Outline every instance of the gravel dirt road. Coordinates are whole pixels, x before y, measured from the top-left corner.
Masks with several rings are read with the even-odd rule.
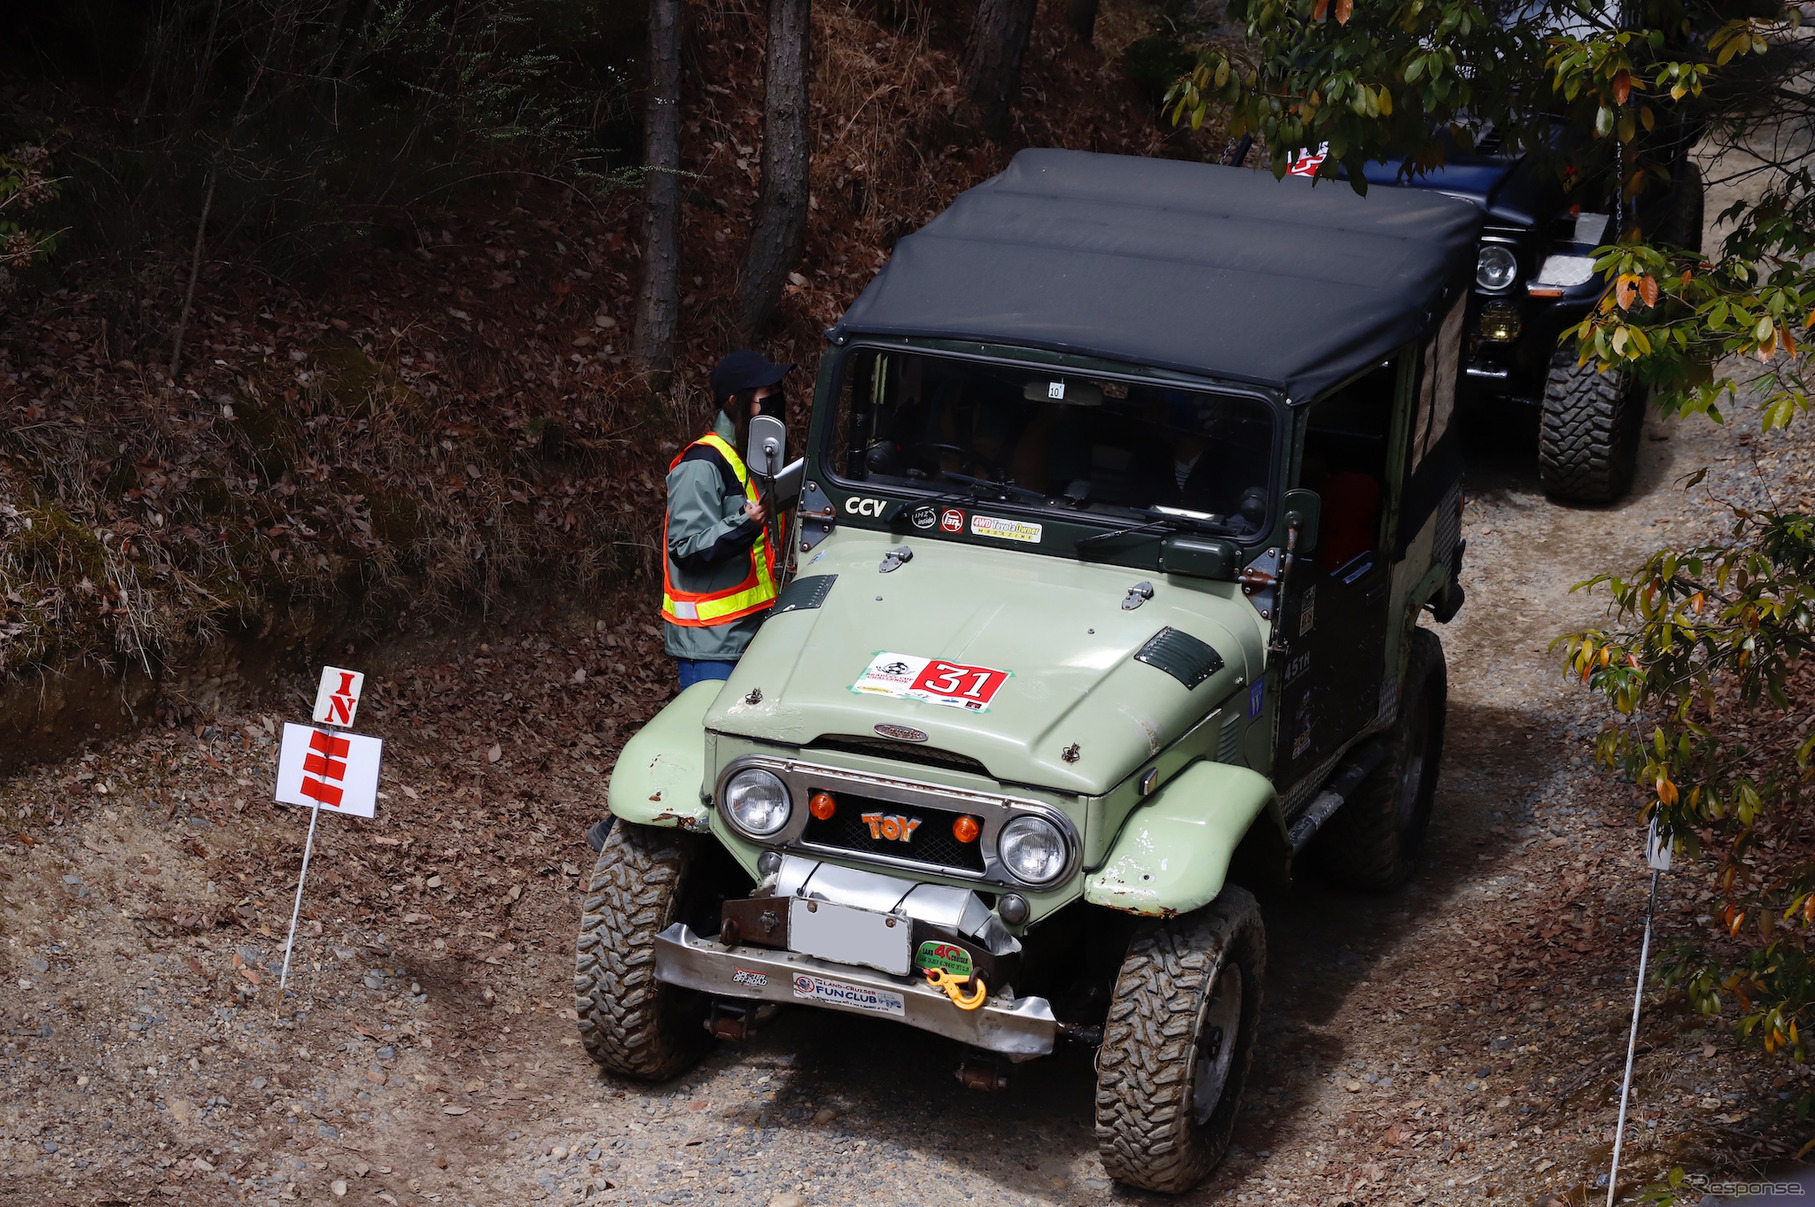
[[[340,1201],[364,1204],[608,1203],[787,1204],[1093,1204],[1135,1197],[1111,1187],[1093,1153],[1091,1060],[1079,1050],[1015,1069],[1005,1092],[985,1096],[957,1085],[953,1044],[880,1022],[795,1010],[742,1047],[720,1046],[693,1075],[653,1088],[601,1078],[577,1044],[571,1009],[572,939],[604,777],[620,743],[664,698],[670,674],[650,625],[629,610],[418,638],[365,659],[372,676],[361,728],[390,742],[378,821],[324,821],[299,940],[295,1005],[276,1011],[274,986],[307,817],[269,804],[274,725],[304,712],[313,687],[299,675],[222,711],[201,732],[149,729],[0,784],[0,1201],[48,1204]],[[1594,617],[1598,604],[1569,587],[1717,519],[1709,499],[1806,496],[1805,462],[1751,435],[1747,415],[1729,427],[1653,424],[1634,496],[1614,509],[1566,509],[1541,498],[1517,424],[1472,429],[1466,609],[1443,633],[1451,674],[1449,728],[1428,868],[1407,891],[1376,899],[1339,894],[1310,875],[1263,899],[1271,954],[1266,1022],[1235,1151],[1186,1202],[1346,1203],[1581,1202],[1606,1164],[1646,885],[1630,791],[1590,771],[1588,745],[1601,713],[1558,672],[1549,639]],[[1800,1085],[1736,1059],[1725,1032],[1655,1007],[1644,1028],[1629,1167],[1643,1177],[1681,1161],[1746,1173],[1801,1144],[1785,1102]],[[1677,873],[1660,901],[1665,936],[1707,930],[1694,873]],[[1674,480],[1702,464],[1714,472],[1689,495]]]

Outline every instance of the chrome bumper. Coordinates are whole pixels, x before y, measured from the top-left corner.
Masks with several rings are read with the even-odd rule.
[[[698,936],[683,923],[675,923],[656,939],[656,976],[660,981],[719,996],[808,1005],[897,1021],[986,1050],[1023,1058],[1051,1053],[1059,1025],[1046,999],[1034,997],[1006,1000],[991,998],[973,1012],[961,1009],[944,994],[918,978],[902,978],[794,953],[753,946],[728,946]],[[799,991],[797,977],[814,989],[814,979],[863,990],[881,1000],[883,1008],[852,1005]]]

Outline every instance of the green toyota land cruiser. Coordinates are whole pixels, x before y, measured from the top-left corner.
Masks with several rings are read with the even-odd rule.
[[[788,582],[732,678],[687,688],[625,746],[614,771],[577,947],[579,1032],[593,1057],[617,1075],[660,1080],[684,1070],[713,1039],[743,1039],[784,1004],[866,1014],[955,1038],[972,1050],[960,1077],[994,1087],[1000,1061],[1038,1058],[1062,1042],[1095,1046],[1100,1157],[1117,1180],[1162,1192],[1186,1190],[1216,1164],[1230,1140],[1260,1018],[1266,939],[1250,886],[1284,879],[1301,853],[1350,886],[1388,890],[1412,873],[1431,810],[1447,700],[1442,646],[1420,614],[1447,622],[1461,604],[1460,459],[1450,421],[1480,214],[1468,202],[1411,190],[1352,191],[1195,163],[1031,149],[906,240],[830,335],[818,380]]]

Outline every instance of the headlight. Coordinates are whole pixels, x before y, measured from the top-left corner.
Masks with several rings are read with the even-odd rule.
[[[1067,861],[1067,845],[1063,834],[1056,825],[1042,817],[1024,814],[1009,822],[1001,831],[997,841],[999,859],[1008,871],[1019,880],[1030,885],[1039,886],[1055,881],[1063,872]]]
[[[787,824],[791,815],[791,801],[786,787],[778,777],[766,770],[748,768],[733,775],[725,786],[724,808],[731,821],[741,830],[754,837],[769,837],[781,831]]]
[[[1483,289],[1500,290],[1512,284],[1517,274],[1517,261],[1512,251],[1502,245],[1488,244],[1481,248],[1478,255],[1476,281]]]

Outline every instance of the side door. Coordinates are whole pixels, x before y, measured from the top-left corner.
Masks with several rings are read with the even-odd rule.
[[[1279,630],[1278,714],[1275,756],[1276,780],[1284,788],[1319,770],[1379,714],[1392,584],[1391,547],[1393,499],[1390,474],[1395,403],[1409,384],[1410,357],[1400,355],[1312,404],[1304,422],[1297,483],[1321,496],[1318,545],[1299,558],[1285,587]]]

